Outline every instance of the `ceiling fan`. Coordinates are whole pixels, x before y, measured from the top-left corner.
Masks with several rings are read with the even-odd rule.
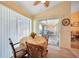
[[[48,7],[49,5],[49,1],[45,1],[44,3],[43,1],[45,7]],[[40,1],[36,1],[35,0],[34,5],[38,5],[39,3],[43,3]]]

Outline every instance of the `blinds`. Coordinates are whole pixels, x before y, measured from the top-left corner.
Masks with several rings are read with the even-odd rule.
[[[0,57],[5,58],[10,57],[12,55],[12,51],[10,50],[12,50],[9,44],[9,39],[8,41],[9,37],[10,37],[14,43],[20,41],[20,37],[21,38],[25,36],[28,36],[31,32],[31,20],[29,18],[25,17],[10,9],[2,5],[0,5]]]

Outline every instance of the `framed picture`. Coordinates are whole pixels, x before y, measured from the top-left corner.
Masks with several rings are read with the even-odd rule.
[[[70,24],[70,19],[68,18],[64,18],[62,21],[62,25],[67,26]]]

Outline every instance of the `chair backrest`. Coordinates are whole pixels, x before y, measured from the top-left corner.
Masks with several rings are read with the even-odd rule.
[[[16,53],[13,42],[12,42],[11,38],[9,38],[10,44],[13,51],[14,58],[16,58]]]
[[[39,57],[43,57],[43,53],[44,49],[42,46],[34,45],[26,42],[27,48],[28,53],[30,57],[34,57],[35,58]]]
[[[42,36],[46,39],[47,43],[48,45],[48,37],[46,36]]]

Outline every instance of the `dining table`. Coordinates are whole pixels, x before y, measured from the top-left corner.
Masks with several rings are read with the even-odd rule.
[[[41,46],[45,49],[47,49],[48,44],[46,39],[44,37],[36,35],[33,39],[31,36],[27,37],[23,37],[20,41],[20,47],[24,49],[27,49],[26,42],[29,43],[36,45]]]

